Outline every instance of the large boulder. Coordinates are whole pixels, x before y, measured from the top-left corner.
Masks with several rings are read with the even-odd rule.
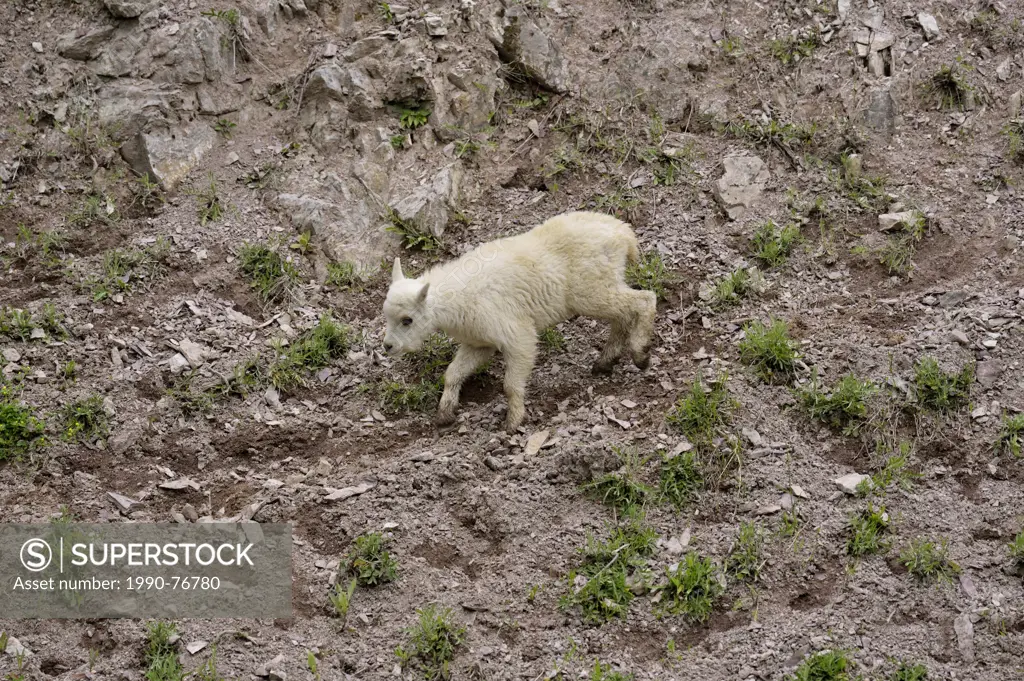
[[[408,195],[392,205],[392,209],[402,222],[413,226],[424,233],[429,233],[436,237],[442,236],[448,224],[451,209],[457,200],[461,191],[462,169],[458,163],[441,170],[427,183],[416,188]]]
[[[713,193],[731,220],[735,220],[743,216],[746,212],[760,196],[770,176],[769,170],[759,157],[752,155],[727,156],[723,159],[724,175],[714,183]]]
[[[533,20],[522,6],[499,7],[491,17],[487,34],[502,60],[520,68],[525,75],[541,87],[557,93],[567,92],[569,84],[569,72],[558,45]]]
[[[88,31],[81,29],[61,36],[57,42],[57,53],[64,58],[82,61],[87,61],[96,58],[103,47],[114,34],[114,26]]]
[[[474,133],[488,126],[495,107],[495,96],[503,84],[496,74],[496,64],[485,60],[463,62],[455,65],[448,70],[445,77],[436,77],[433,82],[433,89],[439,96],[433,108],[431,120],[437,134],[442,140],[449,141],[457,137],[459,132]]]
[[[120,79],[104,85],[99,92],[96,99],[96,110],[98,122],[104,129],[110,130],[116,139],[125,140],[145,130],[170,126],[176,121],[174,111],[180,107],[182,94],[180,89],[168,84],[158,84],[143,80],[135,81]]]
[[[138,175],[148,175],[151,180],[156,182],[166,191],[173,191],[189,173],[213,147],[216,141],[217,134],[208,124],[196,122],[186,127],[168,128],[151,132],[139,132],[121,146],[121,155]]]
[[[156,4],[156,0],[103,0],[103,3],[111,14],[117,18],[130,19],[138,17]]]
[[[383,103],[372,78],[360,65],[342,65],[334,62],[318,67],[310,76],[302,101],[301,124],[308,130],[312,143],[318,148],[325,151],[333,149],[348,139],[350,129],[353,123],[370,121],[383,110]]]

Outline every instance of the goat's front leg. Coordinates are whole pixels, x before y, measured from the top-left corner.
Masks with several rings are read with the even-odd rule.
[[[449,425],[455,421],[455,411],[458,405],[461,388],[465,380],[494,355],[494,348],[483,348],[463,344],[459,347],[453,360],[446,370],[444,381],[444,388],[435,419],[435,424],[439,426]]]
[[[525,416],[525,394],[527,385],[534,366],[537,340],[536,333],[531,331],[522,335],[515,346],[508,347],[503,350],[506,365],[504,383],[508,404],[508,409],[506,421],[506,429],[511,432],[517,429]]]

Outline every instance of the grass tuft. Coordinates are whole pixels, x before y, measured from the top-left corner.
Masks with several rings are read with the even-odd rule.
[[[419,671],[426,681],[448,680],[451,676],[450,665],[465,639],[466,628],[457,622],[451,609],[431,604],[417,611],[419,620],[407,633],[409,641],[394,651],[403,668],[411,667]]]
[[[440,239],[413,222],[402,218],[390,205],[385,211],[385,217],[390,224],[386,227],[386,231],[394,233],[400,236],[404,248],[408,250],[432,251],[441,250],[443,245]]]
[[[169,622],[157,622],[149,624],[147,632],[147,643],[144,656],[147,669],[144,678],[148,681],[183,681],[186,672],[179,661],[175,642],[177,637],[176,624]]]
[[[344,622],[347,618],[353,596],[358,582],[358,578],[353,578],[345,588],[340,581],[336,583],[333,590],[328,596],[329,601],[336,615]]]
[[[844,435],[856,435],[868,417],[868,401],[877,391],[877,386],[868,379],[859,379],[853,374],[844,375],[828,395],[820,390],[816,375],[807,386],[799,389],[795,393],[802,406],[812,418],[822,421],[833,428],[841,429]]]
[[[804,660],[797,668],[793,675],[789,676],[787,681],[853,681],[851,674],[853,663],[848,652],[840,650],[822,651]]]
[[[706,390],[699,373],[695,378],[688,393],[680,398],[666,417],[667,422],[678,429],[693,443],[699,445],[709,445],[720,429],[730,423],[732,411],[738,406],[738,402],[729,395],[726,386],[726,375],[719,376]]]
[[[673,614],[682,614],[692,621],[699,623],[707,621],[714,607],[714,603],[724,590],[719,578],[719,567],[710,559],[692,552],[685,555],[682,561],[675,565],[667,567],[665,573],[668,582],[657,587],[656,599],[662,609]]]
[[[542,330],[538,336],[540,344],[549,352],[560,352],[566,350],[566,340],[563,334],[554,326]]]
[[[265,302],[275,302],[283,298],[291,286],[298,278],[298,271],[295,265],[265,244],[244,244],[240,249],[238,261],[241,272]]]
[[[610,506],[623,510],[644,505],[646,501],[654,495],[654,490],[641,481],[641,473],[646,460],[641,457],[635,448],[626,448],[612,447],[613,451],[622,463],[618,472],[609,473],[583,486],[584,490],[591,496]]]
[[[635,288],[654,292],[659,300],[664,299],[666,294],[666,287],[669,277],[669,273],[660,254],[656,252],[651,252],[642,255],[638,262],[630,264],[626,270],[626,282]]]
[[[744,326],[745,337],[739,344],[740,358],[746,364],[753,367],[762,379],[770,383],[791,381],[796,371],[796,361],[798,357],[796,342],[789,337],[787,324],[781,320],[772,320],[767,328],[760,320]]]
[[[926,681],[927,677],[927,669],[924,665],[905,662],[901,662],[896,670],[889,676],[889,681]]]
[[[964,366],[959,373],[948,373],[942,370],[937,361],[930,357],[924,357],[915,366],[915,382],[918,402],[924,407],[940,411],[948,411],[964,405],[968,402],[970,395],[970,387],[974,379],[974,367],[972,363]]]
[[[696,495],[704,487],[704,479],[697,462],[695,452],[691,450],[672,457],[666,456],[661,463],[659,486],[659,491],[662,499],[680,508],[691,502]]]
[[[942,109],[949,109],[963,111],[967,106],[973,89],[958,63],[944,65],[924,83],[925,89],[934,99],[937,106]]]
[[[752,275],[750,271],[741,268],[734,271],[716,282],[710,292],[710,303],[713,308],[720,309],[739,304],[746,297],[757,290],[759,285],[758,276]]]
[[[1012,560],[1018,569],[1024,569],[1024,530],[1015,536],[1008,546],[1009,553]]]
[[[353,549],[347,559],[348,570],[355,576],[360,586],[375,586],[395,581],[397,577],[397,562],[387,550],[388,541],[381,533],[375,532],[355,538]]]
[[[728,574],[742,581],[757,581],[761,570],[766,561],[763,556],[764,550],[764,538],[762,532],[753,522],[743,522],[736,539],[725,562],[725,567]]]
[[[444,373],[454,357],[457,347],[448,337],[441,334],[436,334],[427,339],[420,351],[408,355],[407,361],[413,368],[410,381],[393,380],[380,382],[376,387],[383,409],[394,413],[410,410],[427,411],[436,406],[444,388]],[[485,372],[487,367],[482,367],[477,373]]]
[[[875,508],[870,504],[865,510],[848,518],[851,531],[851,535],[847,542],[846,550],[849,555],[856,557],[870,554],[887,552],[891,544],[886,537],[890,533],[889,516],[884,507]]]
[[[1021,457],[1024,446],[1024,412],[1013,416],[1004,415],[1002,426],[996,444],[996,448],[1001,451],[1016,457]]]
[[[74,401],[63,408],[63,438],[67,441],[75,441],[86,443],[104,439],[109,436],[110,430],[109,418],[104,408],[102,398],[95,395],[91,397]]]
[[[943,538],[937,543],[921,539],[915,539],[900,553],[900,561],[910,573],[922,581],[934,581],[939,580],[949,582],[953,577],[961,572],[959,565],[949,558],[948,541]]]
[[[751,241],[751,255],[769,267],[777,267],[783,264],[800,238],[799,228],[794,224],[788,224],[781,228],[770,220],[757,228]]]
[[[277,357],[269,368],[269,377],[272,384],[280,390],[286,390],[303,384],[305,374],[327,367],[332,362],[346,353],[350,345],[350,329],[324,314],[319,320],[316,326],[303,333],[298,340],[286,348],[279,350]]]

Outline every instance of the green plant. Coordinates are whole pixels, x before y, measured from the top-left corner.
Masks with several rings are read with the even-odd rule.
[[[679,454],[675,456],[666,456],[661,463],[659,486],[661,498],[680,508],[689,503],[704,486],[703,476],[699,468],[695,453],[691,450]]]
[[[678,429],[695,444],[708,445],[721,428],[728,424],[731,419],[731,413],[739,404],[729,396],[726,386],[726,375],[721,375],[705,389],[699,373],[691,386],[689,393],[680,398],[666,417],[667,422]]]
[[[943,411],[954,409],[966,404],[970,396],[970,387],[974,379],[974,364],[968,364],[962,367],[959,373],[948,373],[942,370],[937,361],[931,357],[923,357],[915,366],[915,382],[918,403],[927,408]]]
[[[399,113],[400,127],[404,129],[413,130],[426,124],[431,113],[429,109],[425,107],[414,107],[410,108],[402,108]]]
[[[210,657],[198,668],[194,674],[195,681],[225,681],[224,677],[220,675],[217,669],[217,649],[215,644],[211,649]]]
[[[335,286],[342,289],[361,290],[360,278],[359,273],[355,264],[351,262],[332,263],[327,264],[327,269],[328,275],[326,281],[326,285]]]
[[[198,204],[197,206],[200,224],[201,226],[205,226],[208,222],[216,222],[223,216],[224,210],[219,197],[215,179],[212,172],[209,177],[209,183],[206,188],[196,193]]]
[[[15,400],[10,388],[5,385],[0,387],[0,461],[16,459],[46,444],[44,422],[35,417],[31,409]]]
[[[320,681],[321,677],[318,668],[318,662],[315,654],[311,651],[307,651],[307,667],[313,677],[314,681]]]
[[[237,125],[235,122],[222,118],[216,121],[213,126],[214,130],[225,137],[230,138],[231,132]]]
[[[542,346],[550,352],[560,352],[565,350],[566,346],[566,340],[563,334],[558,330],[556,326],[545,328],[539,335],[539,340]]]
[[[355,575],[360,586],[376,586],[394,581],[397,577],[397,562],[386,549],[388,542],[381,533],[375,532],[355,538],[354,549],[347,558],[348,571]]]
[[[389,141],[392,148],[396,150],[400,150],[404,147],[406,142],[408,138],[407,134],[402,133],[391,136]]]
[[[821,43],[820,35],[815,32],[800,38],[789,35],[773,40],[769,44],[769,49],[773,57],[786,66],[797,63],[802,60],[811,57],[816,49]]]
[[[780,535],[787,538],[793,537],[797,535],[801,529],[802,523],[799,513],[795,506],[788,510],[784,510],[781,515],[779,531]]]
[[[1020,164],[1024,164],[1024,118],[1018,118],[1011,121],[1003,128],[1002,133],[1006,140],[1009,160]]]
[[[626,280],[634,288],[651,291],[655,293],[658,299],[664,299],[666,292],[666,284],[669,278],[669,273],[660,254],[656,252],[649,252],[641,256],[639,260],[628,265],[626,271]]]
[[[283,297],[298,278],[298,271],[295,265],[266,244],[245,244],[241,248],[238,257],[239,269],[266,302],[275,302]]]
[[[463,138],[455,141],[454,151],[457,158],[471,157],[476,155],[479,151],[481,147],[479,142],[472,138]]]
[[[288,245],[291,250],[295,250],[301,253],[306,254],[312,246],[312,235],[310,231],[306,231],[301,233],[295,242]]]
[[[416,250],[429,251],[440,250],[442,246],[441,240],[428,231],[424,231],[420,226],[410,220],[403,219],[390,205],[385,211],[385,216],[390,224],[386,227],[386,231],[397,234],[401,237],[403,247],[409,250]]]
[[[109,226],[115,223],[120,219],[120,215],[117,211],[114,201],[109,196],[93,193],[86,196],[76,210],[69,215],[68,221],[75,228],[87,228],[99,225]]]
[[[61,340],[67,337],[67,332],[63,325],[65,317],[52,303],[46,302],[42,309],[42,321],[40,325],[51,337]]]
[[[67,441],[76,441],[87,443],[97,439],[102,440],[109,436],[110,430],[109,418],[104,408],[102,397],[95,395],[88,398],[80,399],[65,405],[63,409],[63,438]]]
[[[450,665],[454,658],[456,652],[464,642],[466,629],[456,621],[453,612],[447,608],[440,608],[434,604],[430,604],[417,611],[419,621],[407,632],[409,640],[404,646],[399,646],[395,652],[403,668],[411,666],[419,671],[427,681],[446,680],[450,678]]]
[[[885,244],[878,252],[879,263],[885,267],[888,273],[892,275],[905,276],[913,269],[912,259],[916,249],[914,240],[904,235],[897,235],[888,238]]]
[[[414,368],[411,381],[397,380],[384,381],[378,384],[378,393],[383,407],[388,411],[397,412],[408,410],[429,410],[435,406],[443,390],[444,371],[454,357],[456,349],[451,340],[442,334],[436,334],[428,338],[419,352],[409,354],[407,361]],[[476,370],[478,374],[486,371],[486,366]]]
[[[914,539],[900,554],[900,561],[907,570],[921,581],[930,581],[935,580],[950,581],[953,576],[958,574],[962,571],[958,564],[949,558],[948,541],[943,538],[937,543],[921,539]]]
[[[800,232],[798,226],[791,223],[780,227],[770,220],[757,228],[751,240],[751,255],[769,267],[777,267],[785,262],[793,248],[800,238]]]
[[[377,10],[378,14],[384,22],[389,24],[394,22],[395,16],[388,2],[377,2]]]
[[[14,309],[3,306],[0,309],[0,335],[4,335],[18,341],[27,342],[31,340],[33,330],[37,328],[32,315],[28,310],[18,309]]]
[[[725,36],[719,43],[722,50],[725,55],[730,58],[734,58],[742,54],[743,47],[741,39],[730,36]]]
[[[709,559],[692,552],[686,554],[678,564],[666,568],[665,573],[667,582],[656,587],[656,600],[660,608],[672,614],[683,614],[694,622],[703,623],[710,617],[715,601],[725,589],[719,579],[719,567]]]
[[[654,494],[654,490],[640,480],[643,465],[647,463],[634,448],[623,449],[618,447],[612,447],[613,451],[622,463],[619,471],[607,474],[585,485],[584,490],[592,496],[598,498],[604,503],[621,510],[636,506],[641,506]]]
[[[1004,415],[1001,429],[996,444],[996,449],[1019,458],[1022,454],[1022,447],[1024,447],[1024,412],[1013,416]]]
[[[1015,536],[1008,546],[1010,556],[1018,568],[1024,568],[1024,530]]]
[[[764,539],[762,533],[755,524],[748,522],[743,522],[736,539],[725,562],[725,568],[728,574],[742,581],[757,581],[762,567],[766,563],[763,556],[764,548]]]
[[[843,650],[832,650],[819,652],[805,659],[797,668],[793,675],[789,676],[787,681],[855,681],[851,674],[853,664],[848,652]]]
[[[631,673],[624,673],[613,670],[611,665],[603,665],[599,660],[595,660],[593,668],[589,676],[589,681],[632,681],[636,677]]]
[[[305,332],[286,349],[278,348],[277,356],[269,368],[269,379],[277,389],[286,390],[303,383],[303,375],[326,367],[333,361],[346,353],[350,344],[350,329],[346,326],[339,324],[327,315],[322,315],[315,326]]]
[[[767,328],[760,320],[744,326],[744,338],[739,342],[740,360],[754,368],[764,381],[771,382],[790,382],[795,372],[798,355],[795,341],[789,338],[787,325],[783,320],[773,320]]]
[[[635,577],[634,573],[653,552],[657,533],[646,524],[641,512],[632,511],[625,514],[622,523],[613,527],[607,540],[599,541],[589,534],[585,546],[581,551],[583,558],[579,567],[570,571],[567,577],[569,591],[559,600],[562,608],[579,607],[584,621],[600,624],[614,617],[624,617],[634,596],[629,587],[629,580]]]
[[[961,68],[959,62],[948,65],[944,65],[924,83],[925,90],[934,98],[937,106],[942,109],[953,109],[961,111],[965,109],[968,104],[969,98],[973,90]]]
[[[819,420],[834,428],[841,429],[845,435],[855,435],[868,417],[868,401],[877,391],[877,386],[868,379],[860,379],[853,374],[847,374],[840,379],[831,392],[827,394],[821,391],[815,375],[806,387],[799,388],[794,394],[811,417]]]
[[[147,643],[144,653],[144,657],[147,668],[145,675],[146,681],[183,681],[185,672],[178,659],[175,641],[177,637],[176,626],[171,622],[157,622],[148,624],[147,635]]]
[[[876,553],[888,551],[890,544],[886,537],[889,533],[889,516],[884,507],[874,508],[870,503],[867,508],[859,513],[852,515],[849,519],[851,535],[847,542],[846,550],[849,555],[856,557]]]
[[[131,186],[132,199],[131,206],[138,206],[148,213],[153,213],[157,208],[165,203],[165,199],[158,183],[150,179],[149,174],[143,174],[135,179],[135,181]]]
[[[898,445],[898,452],[890,453],[885,459],[883,466],[880,471],[872,476],[871,489],[880,491],[886,489],[894,482],[903,489],[909,489],[914,481],[922,476],[910,469],[909,457],[913,447],[912,443],[902,439]]]
[[[900,662],[898,668],[889,676],[889,681],[926,681],[928,673],[927,669],[924,665],[905,662]]]
[[[756,290],[757,283],[749,271],[741,268],[736,270],[714,283],[710,296],[711,307],[720,309],[739,304],[741,300]]]
[[[358,582],[358,578],[353,578],[345,588],[340,581],[336,582],[332,591],[328,596],[329,601],[333,608],[335,613],[343,622],[347,619],[347,615],[351,604],[351,600],[355,591]]]

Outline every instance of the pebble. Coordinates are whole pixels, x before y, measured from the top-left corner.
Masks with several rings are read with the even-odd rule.
[[[4,348],[2,351],[2,355],[5,360],[10,363],[15,363],[19,362],[21,358],[21,354],[17,350],[13,348]]]
[[[992,349],[996,348],[998,344],[998,341],[994,339],[987,339],[982,341],[982,344],[985,348]]]
[[[43,47],[42,43],[38,42],[33,42],[31,46],[34,51],[38,53],[43,53]]]
[[[851,473],[834,480],[838,488],[846,494],[851,495],[856,494],[858,486],[864,481],[870,479],[869,476],[856,473]]]
[[[342,501],[354,496],[360,495],[375,487],[375,483],[371,482],[365,482],[355,486],[343,488],[332,492],[324,498],[324,501]]]

